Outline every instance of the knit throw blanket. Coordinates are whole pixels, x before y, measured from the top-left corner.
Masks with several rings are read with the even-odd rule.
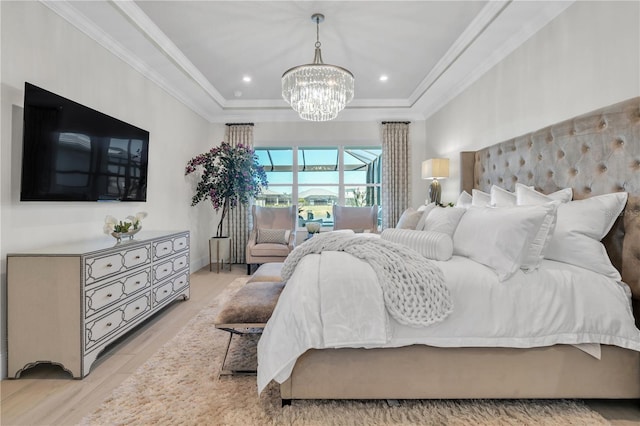
[[[326,251],[343,251],[367,262],[375,272],[382,289],[385,306],[390,315],[401,324],[417,327],[429,325],[443,320],[452,312],[453,306],[448,289],[445,285],[442,271],[436,264],[408,247],[377,238],[334,232],[318,234],[293,250],[287,258],[282,269],[282,277],[285,282],[290,278],[298,262],[306,255]]]

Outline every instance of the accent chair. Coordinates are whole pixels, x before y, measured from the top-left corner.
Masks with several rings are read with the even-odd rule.
[[[333,208],[333,212],[334,230],[349,229],[353,230],[356,232],[365,232],[378,233],[378,207],[377,205],[365,207],[349,207],[334,205]]]
[[[271,207],[264,207],[253,205],[252,208],[253,226],[247,243],[246,250],[247,273],[250,275],[252,270],[252,265],[273,262],[283,262],[295,246],[296,234],[296,227],[298,216],[296,205],[283,208]]]

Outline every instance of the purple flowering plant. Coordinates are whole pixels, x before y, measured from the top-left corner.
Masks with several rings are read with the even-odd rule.
[[[189,161],[185,169],[185,176],[201,170],[201,175],[196,187],[195,193],[192,198],[192,207],[200,202],[209,199],[217,213],[222,208],[222,212],[215,237],[222,237],[223,223],[230,209],[240,204],[248,204],[251,198],[258,196],[268,184],[266,174],[259,162],[254,150],[247,146],[240,144],[233,146],[226,142],[222,142],[219,146],[213,148],[208,152],[198,155]]]

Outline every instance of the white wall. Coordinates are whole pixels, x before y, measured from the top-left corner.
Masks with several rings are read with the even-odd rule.
[[[208,258],[207,238],[215,225],[215,216],[210,206],[190,207],[191,187],[184,176],[184,167],[188,159],[222,140],[224,126],[211,125],[76,29],[39,2],[0,2],[1,38],[0,166],[1,234],[0,248],[2,295],[0,301],[1,358],[2,377],[6,377],[6,257],[7,253],[94,237],[102,237],[103,218],[108,214],[121,218],[139,211],[146,211],[150,214],[143,222],[143,228],[158,230],[187,229],[191,231],[192,255],[192,270],[201,267]],[[146,203],[19,202],[22,140],[22,107],[25,81],[29,82],[147,130],[150,134],[148,190]]]
[[[472,86],[426,121],[427,156],[446,156],[452,159],[452,178],[443,182],[443,201],[455,201],[459,192],[459,151],[474,150],[518,136],[583,113],[640,95],[640,2],[580,1],[573,5],[480,79]]]

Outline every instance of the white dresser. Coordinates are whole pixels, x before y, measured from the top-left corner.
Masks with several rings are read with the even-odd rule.
[[[17,378],[23,370],[42,362],[59,364],[76,378],[85,377],[99,354],[105,347],[177,298],[189,299],[189,231],[165,232],[152,232],[142,231],[132,240],[125,240],[118,244],[110,237],[7,255],[8,376]]]

